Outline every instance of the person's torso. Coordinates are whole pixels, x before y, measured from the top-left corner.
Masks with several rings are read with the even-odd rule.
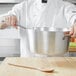
[[[52,27],[50,26],[62,27],[63,25],[62,26],[63,22],[65,25],[64,20],[65,20],[64,17],[64,12],[63,14],[64,8],[63,1],[62,0],[58,1],[60,0],[55,0],[51,1],[53,0],[48,0],[47,3],[42,3],[42,0],[33,0],[29,1],[30,0],[26,1],[23,5],[22,10],[20,13],[20,25],[30,28],[33,27]],[[61,22],[60,24],[60,20],[62,20]]]

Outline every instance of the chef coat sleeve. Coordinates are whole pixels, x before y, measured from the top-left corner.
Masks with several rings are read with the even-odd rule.
[[[67,3],[64,10],[64,14],[66,19],[69,24],[70,22],[71,27],[73,25],[76,19],[76,6],[74,4],[68,3]]]
[[[23,3],[17,4],[11,9],[13,10],[8,11],[8,13],[1,15],[0,16],[1,19],[4,20],[5,16],[9,16],[13,15],[17,17],[18,24],[17,22],[18,25],[20,21],[19,22],[20,18],[20,13],[22,9],[23,5],[25,2],[21,2]]]

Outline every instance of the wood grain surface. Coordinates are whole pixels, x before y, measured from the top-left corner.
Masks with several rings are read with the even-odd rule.
[[[10,58],[6,58],[0,66],[0,76],[76,76],[76,57],[49,57],[45,58],[47,57],[41,58],[23,58],[13,57],[15,58],[12,57]],[[48,73],[37,70],[30,69],[26,68],[17,67],[8,65],[8,63],[20,65],[29,67],[40,68],[49,68],[47,67],[52,68],[54,69],[54,72],[52,72]]]

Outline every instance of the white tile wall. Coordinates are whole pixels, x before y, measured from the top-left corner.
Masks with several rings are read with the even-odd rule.
[[[76,3],[76,0],[65,0],[63,1],[68,1],[72,3]]]
[[[13,56],[19,56],[20,52],[20,40],[18,39],[0,39],[0,57]]]
[[[0,38],[6,38],[15,39],[19,39],[20,38],[20,34],[18,29],[6,29],[4,30],[0,30]]]
[[[10,9],[11,11],[11,8],[15,5],[13,4],[0,4],[0,14],[2,14],[7,13]]]
[[[21,0],[0,0],[1,3],[9,3],[7,2],[11,3],[15,3],[23,1]]]

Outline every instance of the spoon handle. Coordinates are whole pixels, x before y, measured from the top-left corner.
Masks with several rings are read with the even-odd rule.
[[[18,25],[20,28],[25,29],[26,29],[24,26]]]
[[[38,70],[42,71],[40,69],[32,67],[25,66],[19,65],[8,63],[8,65],[19,67],[24,68],[31,69]]]

